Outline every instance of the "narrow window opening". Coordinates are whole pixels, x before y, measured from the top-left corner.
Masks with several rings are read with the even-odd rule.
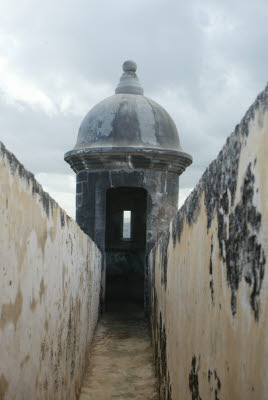
[[[127,210],[124,210],[123,213],[123,239],[131,239],[131,211]]]
[[[106,302],[107,310],[116,309],[117,304],[121,307],[124,303],[128,304],[133,303],[144,307],[145,265],[146,233],[147,209],[147,191],[142,188],[123,186],[125,187],[114,187],[107,190],[106,199],[106,243]]]

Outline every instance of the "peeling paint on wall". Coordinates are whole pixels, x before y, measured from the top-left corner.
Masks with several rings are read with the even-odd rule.
[[[161,399],[224,399],[266,399],[268,388],[268,345],[266,333],[268,329],[268,278],[266,268],[268,253],[268,171],[267,160],[268,138],[268,85],[257,99],[230,137],[216,159],[208,167],[199,183],[171,222],[170,233],[165,234],[158,242],[150,254],[149,267],[150,307],[153,344]]]
[[[0,399],[60,399],[64,398],[73,399],[78,398],[89,346],[93,336],[98,314],[101,268],[101,254],[96,245],[82,232],[78,226],[39,185],[32,174],[25,170],[15,157],[0,142],[0,287]]]

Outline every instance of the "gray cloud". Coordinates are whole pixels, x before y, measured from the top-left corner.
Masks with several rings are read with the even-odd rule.
[[[53,174],[68,174],[70,170],[63,160],[63,154],[74,146],[79,125],[86,112],[99,101],[112,94],[121,74],[121,64],[126,58],[134,59],[138,65],[138,74],[147,95],[163,105],[174,119],[179,131],[183,148],[193,155],[194,163],[181,178],[181,188],[193,187],[210,161],[214,159],[229,135],[267,81],[268,61],[267,51],[268,23],[268,2],[264,0],[253,3],[248,0],[202,1],[146,0],[56,1],[23,0],[4,2],[0,18],[0,138],[33,173],[49,173],[52,179]]]

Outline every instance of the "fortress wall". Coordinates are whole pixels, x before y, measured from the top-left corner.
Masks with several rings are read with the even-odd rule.
[[[101,264],[101,253],[93,242],[81,231],[76,222],[72,220],[42,188],[34,178],[0,142],[0,399],[76,399],[79,391],[87,353],[94,331],[98,316]]]
[[[268,275],[267,265],[268,255],[268,85],[254,103],[228,140],[215,161],[208,167],[199,183],[171,222],[170,229],[158,242],[150,254],[149,268],[152,334],[157,369],[162,399],[204,399],[268,399]]]

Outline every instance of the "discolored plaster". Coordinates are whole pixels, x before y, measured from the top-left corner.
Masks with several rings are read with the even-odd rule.
[[[3,330],[5,326],[9,323],[13,323],[14,326],[16,330],[16,327],[17,323],[21,315],[22,311],[23,298],[20,286],[19,287],[16,295],[15,302],[3,303],[1,307],[0,330]]]
[[[191,362],[191,369],[189,375],[189,392],[190,390],[192,400],[202,400],[199,394],[199,380],[198,375],[200,367],[200,356],[198,360],[197,360],[195,355],[194,355]]]
[[[30,360],[30,356],[28,353],[22,361],[21,360],[20,367],[23,368],[26,363]]]
[[[32,195],[36,194],[40,195],[40,198],[43,208],[49,218],[50,209],[53,213],[53,208],[57,203],[50,197],[48,193],[44,192],[41,186],[35,179],[33,174],[25,169],[23,165],[17,159],[14,154],[8,151],[2,142],[0,142],[0,154],[2,159],[5,157],[7,161],[8,165],[10,171],[13,176],[17,173],[20,179],[26,183],[28,187],[31,186],[32,190]]]
[[[257,190],[254,186],[255,180],[254,175],[251,170],[251,163],[249,163],[246,171],[241,189],[241,199],[229,216],[228,233],[225,232],[226,228],[225,224],[219,226],[218,234],[219,240],[223,242],[220,247],[225,249],[224,252],[227,268],[227,279],[232,291],[231,304],[233,316],[236,312],[236,291],[238,290],[240,281],[244,278],[251,290],[250,297],[250,304],[256,320],[259,318],[259,297],[265,270],[266,259],[263,246],[258,238],[258,234],[261,226],[262,219],[262,215],[257,209],[253,202],[254,190]]]
[[[44,277],[41,279],[39,293],[39,300],[41,304],[42,301],[42,297],[44,296],[45,292]]]
[[[30,304],[30,308],[32,312],[34,312],[37,306],[38,302],[34,296],[34,294],[32,294],[32,298]]]
[[[200,181],[172,221],[170,230],[160,238],[150,254],[148,274],[149,282],[150,316],[157,374],[159,379],[161,399],[173,398],[212,399],[229,398],[233,400],[256,398],[266,400],[268,378],[267,371],[268,349],[266,337],[268,316],[268,278],[265,270],[268,256],[268,174],[266,149],[268,137],[268,85],[246,114],[217,157],[206,170]]]
[[[47,319],[46,319],[44,327],[45,327],[46,332],[48,332],[49,327],[49,323]]]
[[[209,285],[211,293],[211,300],[213,304],[214,302],[214,290],[213,273],[213,265],[212,261],[213,245],[213,235],[211,238],[211,250],[210,255],[209,268],[210,280]]]
[[[8,389],[9,384],[8,383],[7,379],[5,377],[3,373],[0,378],[0,400],[4,400],[5,395]]]
[[[27,398],[52,398],[56,400],[64,398],[76,399],[79,393],[89,345],[92,339],[98,315],[101,263],[101,254],[93,242],[82,232],[78,226],[42,189],[34,178],[2,144],[0,144],[0,207],[2,211],[0,217],[0,342],[6,344],[0,347],[0,364],[5,366],[4,376],[0,378],[0,397],[16,399]],[[72,321],[69,327],[68,320],[70,313]],[[71,342],[68,348],[66,338]]]

